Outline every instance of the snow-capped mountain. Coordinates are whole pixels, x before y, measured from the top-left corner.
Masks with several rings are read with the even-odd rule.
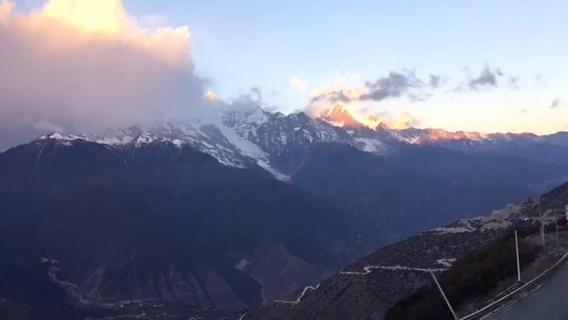
[[[253,166],[259,166],[272,174],[280,180],[287,180],[286,176],[281,173],[271,165],[271,161],[290,146],[294,146],[321,143],[344,143],[370,150],[367,146],[345,130],[333,126],[323,121],[310,118],[304,113],[285,115],[281,113],[271,113],[259,108],[243,111],[227,111],[222,113],[218,123],[182,122],[169,121],[155,127],[144,129],[137,127],[132,127],[120,130],[111,130],[101,134],[89,135],[65,135],[57,133],[44,136],[40,139],[52,139],[68,144],[75,140],[84,140],[98,143],[118,148],[134,148],[153,143],[170,143],[180,147],[184,145],[188,145],[197,150],[212,156],[225,166],[240,168],[247,168]]]
[[[36,274],[45,276],[43,261],[57,261],[56,284],[71,288],[76,298],[99,302],[147,299],[185,304],[198,308],[221,307],[238,309],[293,292],[382,245],[459,218],[476,216],[511,202],[517,202],[568,179],[566,133],[542,137],[534,135],[488,135],[453,133],[430,129],[341,128],[302,113],[286,115],[257,109],[222,112],[216,121],[169,121],[150,128],[134,127],[90,135],[50,134],[0,154],[0,201],[3,243],[12,244],[2,258],[9,257],[18,263],[0,271],[34,283]],[[54,285],[48,278],[46,285],[49,290]],[[35,261],[37,269],[26,271]],[[14,290],[0,292],[11,297]],[[159,314],[163,309],[152,307]]]
[[[219,149],[223,140],[202,128],[193,131],[189,128],[169,127],[140,132],[133,128],[91,141],[85,137],[54,134],[0,153],[0,255],[0,273],[11,276],[0,287],[0,315],[6,304],[25,310],[35,310],[35,300],[49,306],[67,301],[71,310],[52,318],[38,317],[32,319],[85,319],[88,314],[73,316],[73,308],[87,309],[98,318],[102,315],[142,319],[171,319],[162,315],[166,311],[170,314],[199,312],[214,308],[239,309],[258,304],[286,291],[293,291],[306,283],[331,272],[362,253],[351,243],[349,229],[357,227],[342,211],[290,183],[280,182],[258,168],[244,170],[220,163],[216,158],[197,150],[189,144],[209,150]],[[208,146],[191,139],[207,131]],[[225,153],[230,157],[243,155],[239,151]],[[34,306],[27,306],[27,301],[34,301]],[[266,261],[279,261],[267,266]],[[256,164],[242,163],[250,168]],[[317,226],[314,230],[303,226]]]
[[[116,148],[134,148],[153,143],[170,143],[180,147],[186,144],[197,150],[212,156],[225,166],[240,168],[261,167],[280,180],[288,180],[287,174],[273,164],[279,156],[291,148],[326,143],[337,143],[349,145],[359,150],[379,155],[384,157],[397,152],[397,148],[402,145],[431,145],[471,154],[497,153],[504,155],[516,155],[528,152],[531,158],[563,161],[568,155],[568,133],[563,132],[546,136],[540,136],[528,133],[524,134],[485,134],[474,132],[452,132],[440,129],[424,129],[412,128],[397,130],[380,126],[376,129],[336,127],[322,119],[315,119],[302,112],[287,115],[277,112],[269,112],[258,107],[246,110],[227,110],[219,114],[219,120],[206,123],[195,121],[167,121],[158,126],[144,129],[135,127],[119,130],[112,130],[101,134],[80,136],[54,134],[43,137],[59,140],[63,143],[70,143],[74,140],[81,139],[107,145]]]

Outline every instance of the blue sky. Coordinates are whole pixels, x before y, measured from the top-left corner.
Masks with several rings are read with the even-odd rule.
[[[379,1],[361,0],[347,1],[331,0],[325,1],[195,0],[125,0],[124,4],[129,13],[149,25],[188,26],[192,34],[192,57],[198,74],[211,80],[211,90],[228,100],[256,86],[263,91],[263,104],[276,107],[286,112],[304,108],[315,91],[338,79],[358,77],[350,86],[355,86],[387,76],[391,71],[412,70],[418,77],[426,79],[431,73],[446,78],[446,87],[428,93],[429,98],[422,101],[394,98],[376,102],[364,107],[378,113],[409,113],[416,117],[418,126],[487,131],[521,131],[550,132],[568,129],[568,65],[565,60],[568,55],[568,2],[564,1]],[[498,86],[458,93],[456,87],[479,74],[486,67],[503,73],[503,79]],[[308,84],[303,92],[290,85],[291,78],[299,78]],[[518,86],[511,88],[504,79],[518,78]]]

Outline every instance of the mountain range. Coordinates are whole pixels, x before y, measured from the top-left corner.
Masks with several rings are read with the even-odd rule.
[[[456,218],[475,216],[554,187],[568,179],[568,132],[540,136],[533,134],[486,134],[467,132],[450,132],[438,129],[390,129],[383,126],[374,129],[358,126],[337,127],[322,119],[315,119],[302,112],[288,115],[270,112],[259,108],[238,111],[232,110],[222,112],[218,121],[205,124],[198,121],[186,122],[167,122],[154,128],[143,130],[135,127],[82,138],[116,148],[154,143],[169,143],[179,146],[187,146],[213,157],[223,166],[265,171],[277,179],[301,188],[363,219],[361,236],[368,250],[427,228],[450,222]],[[78,137],[60,137],[69,142]],[[416,220],[426,215],[428,219]]]
[[[122,315],[169,319],[174,307],[184,314],[223,309],[238,310],[277,299],[326,277],[381,246],[459,218],[477,216],[548,189],[568,179],[568,133],[540,136],[529,134],[501,134],[487,135],[424,129],[391,130],[387,128],[337,127],[321,119],[314,119],[303,113],[285,115],[256,108],[248,110],[224,111],[214,123],[168,121],[151,128],[131,128],[84,135],[49,134],[0,154],[0,268],[5,275],[0,283],[0,311],[7,310],[22,319],[82,319],[87,315],[101,318]]]

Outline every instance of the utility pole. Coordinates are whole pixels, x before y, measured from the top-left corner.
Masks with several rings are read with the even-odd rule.
[[[559,234],[558,221],[556,217],[554,217],[555,228],[556,238],[556,244],[557,250],[560,254],[560,245]]]
[[[545,233],[544,222],[544,218],[542,213],[541,204],[541,196],[538,196],[537,200],[538,202],[538,211],[540,219],[541,225],[540,227],[541,235],[542,242],[543,252],[546,252]]]
[[[520,263],[519,254],[518,235],[518,231],[516,230],[514,231],[515,239],[516,254],[517,270],[517,280],[520,284],[521,280],[521,276]]]
[[[454,319],[455,320],[459,320],[456,313],[455,312],[449,301],[444,292],[435,275],[433,271],[430,271],[430,273],[435,283],[441,294],[451,313]]]

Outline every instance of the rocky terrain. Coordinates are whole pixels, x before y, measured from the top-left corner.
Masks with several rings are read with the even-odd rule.
[[[431,272],[440,276],[458,259],[501,238],[512,225],[524,221],[530,225],[533,223],[531,219],[553,208],[563,208],[568,202],[568,183],[543,195],[539,203],[533,198],[519,205],[510,205],[486,217],[463,219],[442,227],[438,227],[408,239],[385,247],[362,259],[335,275],[310,286],[310,290],[299,291],[287,300],[280,300],[249,311],[240,319],[276,319],[280,320],[291,319],[383,319],[387,310],[422,287],[432,283]],[[487,303],[486,297],[477,297],[481,306]],[[532,235],[529,240],[538,244],[540,237]]]
[[[509,206],[485,218],[464,219],[443,227],[439,227],[408,239],[385,247],[362,259],[335,275],[317,284],[317,289],[308,291],[297,303],[274,302],[248,312],[242,319],[383,319],[384,313],[397,302],[432,280],[430,272],[441,274],[449,268],[456,259],[499,238],[511,224],[510,219],[521,210],[519,206]],[[295,296],[301,295],[301,291],[290,297],[291,302]]]

